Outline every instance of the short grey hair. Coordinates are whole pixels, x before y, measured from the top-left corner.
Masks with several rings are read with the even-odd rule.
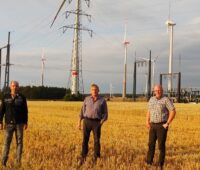
[[[99,92],[99,86],[96,84],[92,83],[90,87],[90,88],[95,87]]]
[[[10,83],[10,85],[14,83],[16,85],[19,87],[19,82],[14,80],[13,79]]]

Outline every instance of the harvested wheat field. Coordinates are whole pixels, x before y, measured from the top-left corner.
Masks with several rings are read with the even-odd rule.
[[[29,125],[28,129],[25,133],[24,140],[24,151],[21,169],[30,170],[66,170],[77,169],[78,159],[81,151],[82,133],[76,127],[78,121],[78,117],[82,103],[80,102],[62,102],[48,101],[44,102],[34,101],[28,101],[29,111]],[[109,116],[108,121],[102,126],[101,147],[101,158],[96,165],[92,165],[93,149],[93,137],[91,133],[89,148],[89,154],[85,163],[80,169],[114,170],[117,169],[137,170],[148,169],[157,169],[158,151],[156,147],[156,154],[155,152],[154,164],[152,167],[146,166],[144,162],[147,153],[148,131],[145,126],[145,119],[147,103],[115,102],[108,102]],[[200,169],[200,105],[196,104],[176,104],[177,114],[169,129],[167,141],[167,148],[165,165],[164,169],[169,170],[195,170]],[[10,152],[7,169],[16,169],[15,164],[15,140],[13,140]],[[0,144],[2,147],[3,141],[3,130],[0,134]]]

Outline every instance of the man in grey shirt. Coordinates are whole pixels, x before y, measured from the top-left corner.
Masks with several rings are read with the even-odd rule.
[[[149,141],[148,145],[149,147],[147,155],[147,164],[151,164],[153,163],[153,159],[154,157],[156,140],[158,139],[158,147],[160,151],[159,160],[159,165],[161,169],[163,168],[165,156],[165,143],[166,141],[168,128],[174,118],[176,113],[175,108],[173,104],[168,97],[164,97],[163,94],[163,90],[161,85],[155,85],[154,88],[154,92],[155,96],[151,97],[149,101],[147,114],[146,121],[147,128],[149,128]]]
[[[79,165],[82,165],[86,159],[86,158],[88,151],[88,144],[91,130],[92,132],[93,130],[94,142],[94,163],[100,156],[100,143],[101,127],[106,120],[107,120],[108,116],[107,104],[104,98],[99,96],[99,88],[96,84],[92,84],[90,88],[91,95],[85,98],[80,114],[80,119],[78,123],[78,128],[81,129],[81,123],[83,119],[83,137],[82,148],[81,159]]]

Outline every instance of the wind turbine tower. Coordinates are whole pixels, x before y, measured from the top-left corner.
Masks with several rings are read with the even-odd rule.
[[[44,70],[46,58],[45,60],[44,55],[44,48],[42,51],[41,63],[42,61],[42,66],[41,79],[41,84],[43,88],[44,85]]]
[[[173,69],[173,34],[174,26],[177,24],[171,20],[170,17],[170,3],[169,5],[169,18],[166,22],[166,26],[167,25],[170,38],[169,37],[170,42],[169,40],[170,44],[169,49],[169,70],[168,74],[169,72],[168,87],[168,92],[172,92],[172,88],[173,84],[172,86],[173,76],[172,77]]]
[[[127,37],[126,33],[127,35],[127,26],[125,23],[125,32],[124,39],[123,43],[125,51],[124,62],[124,71],[123,84],[123,88],[122,97],[123,99],[126,98],[126,91],[127,77],[127,48],[130,43],[131,42],[127,41],[126,35]]]
[[[90,0],[76,0],[76,9],[71,11],[66,11],[66,18],[68,18],[70,14],[74,14],[75,16],[75,24],[71,25],[63,26],[63,32],[64,32],[68,29],[72,29],[74,30],[73,45],[71,61],[71,68],[70,73],[71,71],[70,80],[70,84],[71,93],[75,95],[78,95],[79,91],[83,93],[83,89],[84,88],[80,89],[80,82],[81,82],[83,86],[83,80],[81,81],[82,77],[82,65],[81,60],[82,62],[81,49],[81,31],[87,31],[91,34],[89,35],[92,36],[92,30],[85,28],[81,23],[81,17],[82,15],[87,17],[90,22],[91,20],[91,15],[89,15],[83,12],[81,6],[81,2],[84,1],[85,1],[87,6],[89,7],[90,5]],[[54,23],[60,11],[64,5],[67,0],[63,0],[63,1],[57,12],[51,25],[51,28]],[[73,0],[68,0],[69,5]]]

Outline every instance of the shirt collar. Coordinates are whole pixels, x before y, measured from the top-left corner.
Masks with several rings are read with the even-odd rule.
[[[100,97],[98,94],[97,99],[97,100],[101,98]],[[92,95],[91,94],[90,98],[93,99]]]
[[[19,96],[19,92],[18,94],[17,92],[14,98]],[[11,98],[12,96],[12,94],[10,93]]]
[[[159,98],[158,98],[155,96],[154,96],[156,100],[161,100],[164,96],[163,95]]]

